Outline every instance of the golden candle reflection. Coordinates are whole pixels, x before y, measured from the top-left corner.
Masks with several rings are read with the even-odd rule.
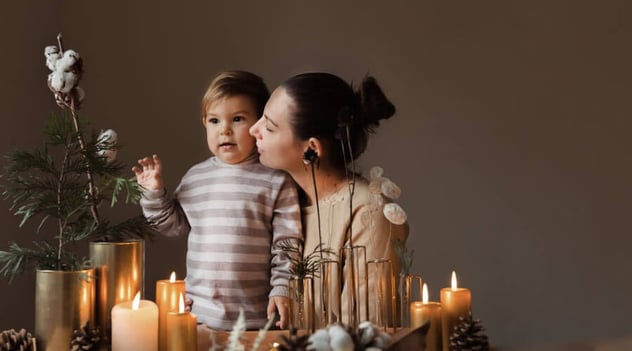
[[[429,293],[427,283],[424,283],[422,289],[422,301],[417,301],[411,302],[411,328],[418,328],[430,320],[430,326],[426,338],[426,351],[440,351],[442,342],[441,323],[441,304],[437,302],[433,302],[429,301]]]
[[[179,294],[178,312],[168,312],[166,318],[166,350],[169,351],[195,350],[197,346],[197,320],[194,314],[185,311],[185,307],[183,293]]]
[[[177,280],[175,270],[170,275],[169,279],[158,280],[156,283],[156,302],[159,308],[159,351],[166,351],[166,340],[167,336],[166,325],[166,318],[168,313],[173,312],[179,312],[179,296],[186,294],[184,280]]]
[[[442,324],[442,342],[444,351],[449,351],[449,337],[453,331],[454,327],[459,323],[459,317],[467,318],[471,313],[471,290],[464,288],[459,288],[457,282],[456,272],[452,270],[451,287],[441,289]]]

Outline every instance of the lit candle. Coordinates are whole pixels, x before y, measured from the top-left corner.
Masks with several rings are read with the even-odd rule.
[[[180,293],[179,302],[179,307],[178,312],[168,312],[166,318],[166,329],[167,333],[166,340],[166,351],[196,350],[197,346],[197,320],[194,314],[189,312],[185,312],[183,295]]]
[[[179,297],[181,294],[185,294],[185,284],[184,280],[176,280],[176,273],[172,271],[170,279],[158,280],[156,283],[156,301],[159,311],[159,351],[166,351],[166,317],[168,312],[178,312],[178,307]]]
[[[426,338],[426,351],[441,351],[441,340],[442,336],[441,331],[441,304],[437,302],[429,302],[428,286],[424,282],[422,292],[422,301],[417,301],[411,302],[411,328],[418,328],[430,320],[430,326]]]
[[[449,351],[449,337],[453,332],[455,327],[459,322],[459,317],[468,317],[471,313],[471,293],[469,289],[457,287],[456,273],[452,271],[451,288],[445,288],[441,289],[442,324],[442,343],[444,351]]]
[[[147,300],[140,300],[140,293],[139,291],[133,301],[124,302],[117,304],[113,307],[111,312],[112,326],[112,351],[126,351],[130,350],[139,351],[156,351],[158,348],[158,308],[154,302]]]

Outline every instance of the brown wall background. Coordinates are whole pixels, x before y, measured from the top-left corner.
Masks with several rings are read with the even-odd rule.
[[[211,78],[223,69],[249,69],[261,75],[272,88],[291,75],[306,70],[325,70],[357,82],[367,73],[375,75],[398,108],[397,116],[383,124],[360,163],[362,171],[379,164],[404,191],[399,203],[408,211],[411,228],[410,247],[416,248],[414,269],[430,283],[432,300],[437,300],[439,289],[448,285],[450,270],[456,269],[462,285],[473,289],[474,314],[482,319],[494,344],[516,346],[632,335],[630,323],[632,287],[630,203],[632,196],[630,97],[632,90],[632,4],[624,0],[582,1],[317,1],[245,1],[139,2],[27,1],[0,3],[0,115],[0,151],[39,145],[44,118],[56,108],[46,85],[43,47],[55,44],[56,33],[63,32],[66,46],[76,50],[84,57],[86,73],[81,85],[88,92],[83,111],[97,129],[114,127],[125,147],[118,155],[129,162],[155,152],[164,158],[167,185],[172,191],[187,168],[208,156],[204,136],[198,122],[200,97]],[[29,272],[10,285],[0,282],[0,329],[33,327],[33,275]],[[175,270],[183,276],[186,241],[161,238],[147,247],[146,296],[153,299],[155,282]],[[11,240],[32,241],[32,227],[19,230],[4,201],[0,210],[1,245]],[[139,210],[130,206],[126,215]]]

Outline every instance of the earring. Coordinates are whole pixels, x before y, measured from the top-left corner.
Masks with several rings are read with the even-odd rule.
[[[312,148],[308,148],[304,153],[303,158],[303,162],[306,166],[307,165],[314,163],[317,159],[318,161],[318,156],[317,152],[313,149]]]

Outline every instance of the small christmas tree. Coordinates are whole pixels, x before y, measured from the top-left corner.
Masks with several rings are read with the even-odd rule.
[[[115,206],[119,197],[124,194],[126,203],[135,203],[140,199],[141,190],[134,179],[122,176],[122,172],[129,168],[116,159],[117,136],[113,129],[93,134],[86,140],[88,122],[77,114],[84,92],[78,85],[83,72],[82,61],[78,53],[73,50],[64,51],[60,34],[57,38],[58,45],[45,47],[46,64],[51,71],[47,83],[63,113],[50,115],[44,130],[45,141],[43,146],[32,151],[15,150],[6,156],[8,161],[0,178],[3,199],[10,201],[10,210],[21,218],[20,227],[31,220],[38,219],[37,233],[47,225],[55,229],[56,234],[34,242],[30,249],[11,242],[7,250],[0,250],[0,273],[10,281],[28,267],[56,270],[74,270],[82,268],[87,263],[71,251],[77,242],[85,240],[98,241],[112,241],[135,237],[140,238],[151,237],[154,233],[151,225],[140,214],[115,225],[100,216],[99,209],[102,202],[109,202],[111,207]]]

